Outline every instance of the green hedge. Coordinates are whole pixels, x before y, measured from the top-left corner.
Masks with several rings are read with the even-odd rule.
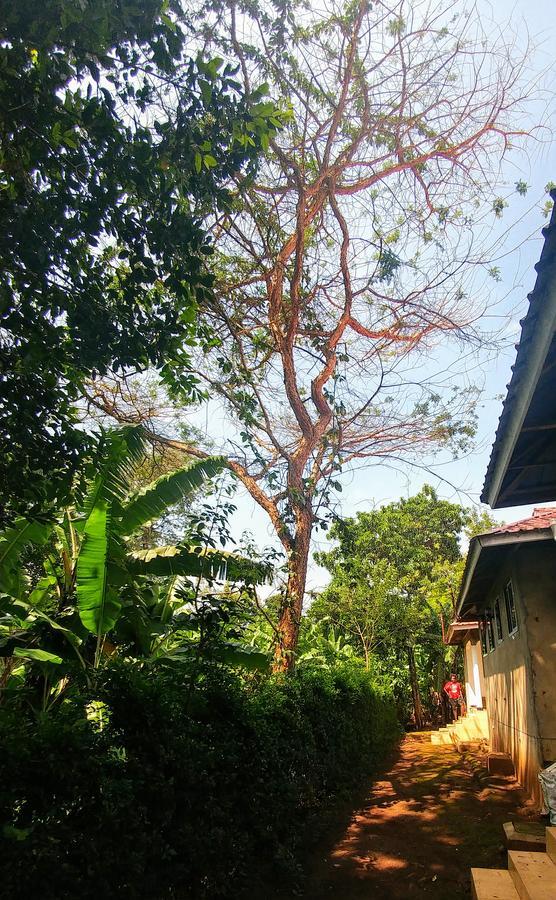
[[[392,699],[374,687],[365,673],[356,667],[301,672],[290,678],[248,682],[227,671],[208,673],[192,693],[186,673],[153,675],[122,664],[105,672],[94,694],[106,704],[102,728],[84,713],[90,695],[78,693],[40,721],[5,711],[0,715],[0,825],[3,829],[0,868],[2,889],[9,898],[101,898],[239,897],[250,875],[262,865],[284,877],[294,871],[304,825],[331,797],[372,770],[399,735]]]

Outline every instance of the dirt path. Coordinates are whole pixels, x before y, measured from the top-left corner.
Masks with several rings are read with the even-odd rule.
[[[488,777],[481,753],[473,751],[461,754],[450,748],[433,746],[426,735],[407,736],[390,768],[375,782],[363,806],[352,814],[346,829],[346,820],[329,832],[309,862],[305,887],[301,895],[309,900],[332,898],[339,900],[394,900],[424,897],[434,900],[453,900],[470,896],[470,866],[505,867],[502,824],[512,818],[527,817],[520,792],[513,779]]]

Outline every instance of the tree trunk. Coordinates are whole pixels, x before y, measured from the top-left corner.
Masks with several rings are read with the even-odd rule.
[[[276,648],[273,668],[274,672],[288,672],[293,670],[295,663],[295,655],[298,643],[304,596],[305,592],[312,526],[312,515],[311,510],[304,507],[296,509],[296,531],[292,549],[288,552],[288,576],[287,589],[280,613],[278,624],[279,639]]]
[[[424,718],[417,678],[417,674],[415,661],[414,650],[412,646],[408,645],[407,650],[409,669],[413,703],[415,722],[417,728],[422,729],[424,722]]]

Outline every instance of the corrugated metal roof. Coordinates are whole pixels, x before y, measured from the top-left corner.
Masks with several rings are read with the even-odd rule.
[[[555,277],[556,253],[556,204],[555,202],[549,225],[542,229],[544,244],[539,262],[535,266],[537,276],[533,291],[527,295],[529,302],[529,308],[525,316],[519,323],[522,327],[520,340],[516,347],[517,353],[515,362],[512,368],[512,376],[507,388],[507,393],[500,416],[482,491],[481,500],[494,506],[504,505],[498,501],[503,488],[502,483],[493,486],[493,479],[500,476],[499,468],[503,464],[506,476],[510,461],[505,444],[516,437],[522,424],[522,413],[516,408],[518,399],[525,398],[527,367],[533,346],[545,338],[545,325],[541,315],[549,281]],[[539,501],[545,497],[533,496],[516,501],[522,503]],[[550,195],[556,201],[556,190],[551,190]],[[545,498],[553,500],[553,495]],[[512,501],[504,504],[512,506]]]

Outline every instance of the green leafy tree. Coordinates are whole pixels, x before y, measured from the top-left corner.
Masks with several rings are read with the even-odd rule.
[[[368,664],[373,653],[385,660],[386,664],[399,666],[405,659],[416,724],[423,724],[423,715],[418,664],[428,670],[430,686],[438,687],[433,682],[437,666],[443,659],[441,616],[450,616],[457,591],[462,564],[460,538],[469,519],[469,511],[458,505],[439,498],[432,487],[426,485],[418,494],[336,523],[330,533],[339,543],[333,550],[315,556],[332,574],[331,583],[310,609],[310,617],[316,620],[325,616],[357,643]]]
[[[230,209],[226,182],[253,174],[257,156],[281,123],[280,113],[272,103],[262,104],[265,87],[246,95],[235,77],[234,62],[186,56],[192,38],[187,9],[175,0],[44,0],[0,1],[0,322],[0,428],[3,519],[30,508],[43,508],[46,499],[68,499],[71,472],[91,439],[75,425],[77,404],[86,378],[99,373],[156,367],[171,391],[180,390],[182,397],[195,397],[196,385],[187,366],[197,308],[211,296],[212,278],[205,265],[211,249],[202,220],[208,211]]]

